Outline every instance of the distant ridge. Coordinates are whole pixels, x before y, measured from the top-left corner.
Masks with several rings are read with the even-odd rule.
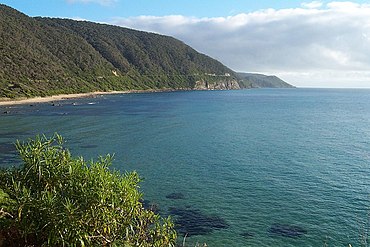
[[[114,26],[74,20],[49,18],[32,18],[6,5],[0,4],[0,98],[10,98],[44,96],[59,94],[94,92],[95,91],[165,89],[239,89],[236,73],[216,60],[198,52],[182,42],[171,37]]]
[[[293,88],[295,87],[282,80],[276,76],[269,76],[261,74],[253,73],[237,73],[237,75],[239,79],[239,84],[241,88]]]

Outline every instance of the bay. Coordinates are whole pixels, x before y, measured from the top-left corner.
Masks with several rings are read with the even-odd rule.
[[[90,159],[108,153],[115,154],[114,169],[136,171],[144,178],[141,188],[147,204],[154,204],[162,215],[172,215],[180,226],[178,231],[191,233],[185,238],[188,246],[205,243],[209,246],[325,246],[359,246],[361,237],[369,233],[370,181],[370,90],[361,89],[258,89],[231,91],[201,91],[106,95],[92,98],[41,104],[0,107],[0,165],[11,166],[19,162],[12,144],[18,139],[24,140],[42,132],[49,136],[56,132],[64,136],[72,154]],[[178,241],[183,242],[181,233]]]

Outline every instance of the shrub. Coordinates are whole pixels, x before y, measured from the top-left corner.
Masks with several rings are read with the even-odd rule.
[[[1,235],[6,246],[175,246],[176,234],[172,221],[168,218],[164,219],[153,212],[144,208],[141,202],[142,196],[138,189],[140,178],[136,172],[127,172],[123,174],[109,169],[112,161],[112,156],[101,157],[95,162],[87,162],[82,158],[73,158],[68,150],[63,147],[63,138],[57,134],[49,139],[44,136],[39,136],[25,143],[17,142],[16,146],[23,161],[23,165],[18,168],[0,171],[0,213]]]

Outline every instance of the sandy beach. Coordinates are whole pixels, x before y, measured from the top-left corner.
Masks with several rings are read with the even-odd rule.
[[[148,90],[134,90],[120,91],[98,92],[83,93],[75,94],[63,94],[51,96],[44,97],[24,98],[14,99],[4,98],[0,98],[0,106],[6,106],[24,104],[32,104],[59,101],[74,99],[83,98],[95,97],[100,95],[119,94],[135,93],[156,92],[172,91],[176,91],[178,90],[170,89],[161,89],[159,90],[155,89],[152,89]],[[178,89],[181,90],[185,90],[183,89]]]
[[[46,102],[60,101],[73,99],[82,98],[94,97],[100,95],[115,94],[119,94],[130,93],[133,91],[111,91],[109,92],[92,92],[88,93],[70,94],[63,94],[51,96],[43,97],[25,98],[15,99],[1,98],[0,101],[0,106],[24,104],[45,103]]]

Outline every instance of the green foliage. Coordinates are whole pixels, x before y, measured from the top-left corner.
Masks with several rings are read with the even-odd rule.
[[[0,217],[1,233],[6,239],[8,245],[17,246],[31,245],[42,246],[175,246],[176,234],[172,221],[168,219],[164,219],[150,210],[144,209],[141,202],[142,196],[138,189],[140,178],[136,172],[132,172],[123,174],[109,169],[112,160],[112,156],[101,157],[95,162],[86,163],[82,158],[73,158],[68,150],[63,147],[63,138],[57,134],[48,140],[45,136],[38,136],[34,139],[24,143],[17,142],[16,146],[23,161],[23,165],[18,169],[4,170],[0,171]]]
[[[171,37],[114,26],[65,19],[45,18],[31,18],[5,5],[0,4],[0,75],[0,97],[8,97],[12,98],[23,97],[45,96],[63,93],[76,93],[96,91],[125,90],[134,89],[193,88],[196,82],[196,76],[207,80],[206,73],[221,75],[228,73],[234,76],[234,72],[217,61],[196,51],[182,42]]]

